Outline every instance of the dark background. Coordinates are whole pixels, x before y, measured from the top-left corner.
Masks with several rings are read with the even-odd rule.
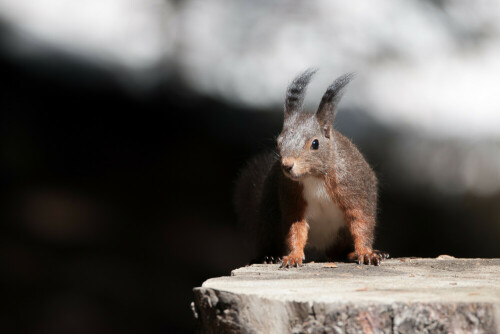
[[[245,162],[254,154],[272,146],[281,126],[281,110],[274,108],[255,110],[243,105],[228,104],[224,99],[199,93],[173,72],[146,89],[136,90],[125,87],[112,73],[75,57],[56,52],[37,58],[16,57],[4,46],[0,53],[1,92],[0,109],[0,262],[2,298],[0,317],[0,333],[180,333],[192,331],[191,289],[210,277],[228,275],[232,269],[246,264],[252,255],[251,243],[237,225],[232,203],[234,181]],[[379,222],[376,247],[390,252],[393,257],[408,256],[431,257],[447,254],[457,257],[499,257],[500,192],[480,196],[474,193],[446,194],[426,185],[409,185],[412,176],[394,166],[387,157],[392,143],[409,134],[403,130],[382,125],[362,110],[342,107],[335,126],[355,142],[379,175],[381,182]],[[411,134],[415,146],[430,142]],[[445,148],[456,144],[444,141],[432,143]]]

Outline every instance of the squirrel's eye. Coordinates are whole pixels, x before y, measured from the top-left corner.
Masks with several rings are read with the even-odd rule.
[[[314,139],[311,145],[311,149],[316,150],[319,148],[319,142],[316,138],[315,141]]]

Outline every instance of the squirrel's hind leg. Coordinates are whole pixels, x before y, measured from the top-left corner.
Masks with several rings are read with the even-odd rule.
[[[256,259],[251,260],[249,264],[249,265],[256,264],[277,264],[281,263],[282,259],[280,256],[264,256]]]

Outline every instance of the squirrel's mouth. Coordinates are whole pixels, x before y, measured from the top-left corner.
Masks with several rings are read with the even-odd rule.
[[[305,176],[305,173],[295,173],[292,171],[289,172],[283,169],[282,171],[284,175],[292,180],[296,181],[299,180]]]

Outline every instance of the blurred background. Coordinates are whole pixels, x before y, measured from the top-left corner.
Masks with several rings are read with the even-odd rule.
[[[232,204],[232,192],[238,172],[251,156],[274,145],[274,136],[280,132],[285,88],[293,77],[310,66],[320,68],[306,99],[306,106],[313,111],[328,84],[348,70],[359,73],[341,103],[335,126],[358,145],[380,177],[380,210],[376,247],[390,252],[392,256],[500,257],[500,3],[493,1],[470,2],[448,0],[359,2],[324,1],[130,0],[0,0],[0,280],[1,292],[0,333],[191,333],[194,328],[190,307],[191,289],[210,277],[228,275],[232,269],[246,264],[253,254],[252,244],[238,228]]]

